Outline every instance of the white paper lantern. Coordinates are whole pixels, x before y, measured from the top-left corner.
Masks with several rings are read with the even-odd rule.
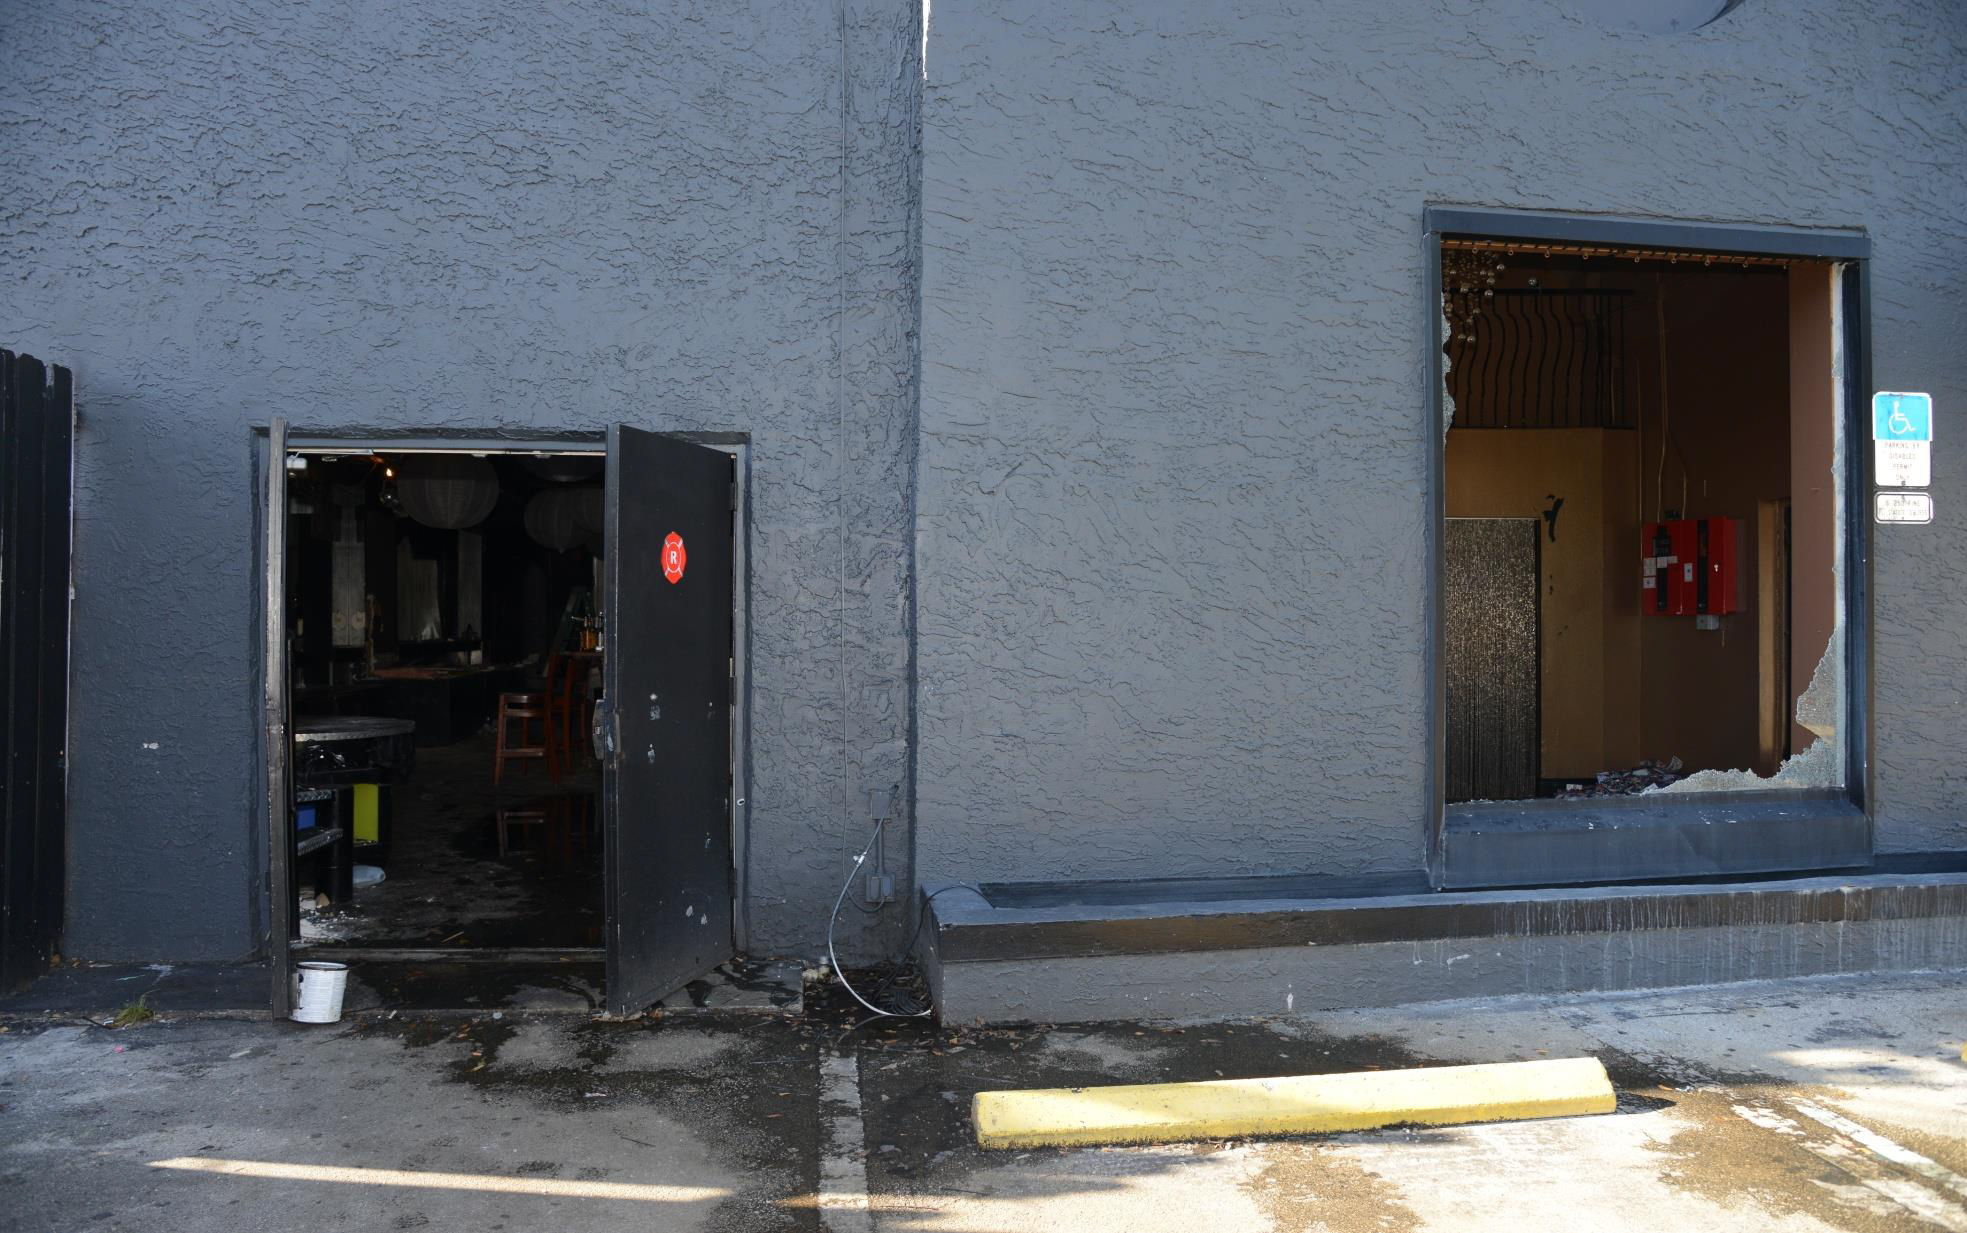
[[[599,486],[584,486],[563,490],[573,510],[576,524],[584,534],[600,534],[604,529],[605,515],[603,489]]]
[[[577,521],[577,503],[571,499],[575,490],[561,489],[548,489],[537,494],[528,501],[523,518],[526,531],[538,543],[556,551],[565,551],[580,541],[584,533]]]
[[[396,462],[398,495],[406,513],[418,522],[434,528],[457,530],[475,526],[491,513],[498,500],[499,488],[496,472],[487,460],[468,455],[406,455]]]

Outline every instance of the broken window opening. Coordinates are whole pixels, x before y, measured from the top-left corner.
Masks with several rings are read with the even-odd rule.
[[[1448,802],[1797,788],[1841,789],[1845,776],[1844,467],[1841,266],[1780,258],[1446,237],[1442,244],[1442,395],[1446,493],[1442,584]]]

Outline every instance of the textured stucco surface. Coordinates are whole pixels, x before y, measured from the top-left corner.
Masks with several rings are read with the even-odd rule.
[[[105,958],[228,958],[252,949],[257,917],[252,426],[496,432],[641,427],[751,433],[751,915],[756,950],[810,952],[866,820],[865,790],[902,783],[923,871],[968,879],[1411,869],[1423,855],[1427,548],[1420,209],[1428,202],[1869,229],[1877,385],[1931,390],[1939,411],[1938,522],[1877,536],[1875,801],[1884,850],[1967,846],[1960,744],[1967,636],[1948,615],[1967,599],[1967,525],[1946,494],[1962,488],[1967,219],[1956,174],[1967,138],[1967,12],[1945,1],[1749,3],[1692,35],[1613,31],[1546,0],[1103,6],[949,0],[936,6],[921,83],[919,7],[903,0],[623,8],[603,3],[25,0],[0,15],[0,140],[19,170],[0,183],[0,340],[75,369],[79,407],[70,953]],[[888,844],[898,866],[912,848],[906,812]],[[863,949],[895,944],[890,911]],[[910,601],[921,626],[911,695]]]
[[[848,0],[806,5],[528,3],[28,0],[0,14],[0,139],[11,169],[0,183],[0,339],[75,369],[79,394],[69,953],[100,958],[227,958],[252,950],[263,897],[252,818],[260,788],[251,648],[259,598],[253,567],[252,427],[284,415],[296,426],[493,432],[596,429],[608,424],[751,433],[751,915],[754,951],[815,953],[838,880],[868,829],[864,791],[906,777],[907,571],[913,438],[919,10],[906,0]]]
[[[1957,177],[1967,133],[1967,11],[1944,1],[1749,3],[1694,34],[1663,36],[1610,29],[1545,0],[1091,5],[950,0],[933,8],[924,96],[922,464],[919,492],[919,862],[925,875],[994,878],[1410,869],[1424,859],[1427,559],[1421,217],[1426,202],[1869,230],[1876,384],[1932,391],[1939,411],[1935,525],[1881,529],[1876,544],[1876,785],[1879,847],[1898,851],[1967,845],[1961,741],[1967,638],[1948,614],[1967,602],[1967,521],[1947,495],[1967,484],[1964,407],[1967,216]]]

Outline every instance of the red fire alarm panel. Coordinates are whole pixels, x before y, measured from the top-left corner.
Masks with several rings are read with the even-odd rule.
[[[1738,572],[1740,520],[1731,518],[1680,519],[1644,525],[1642,535],[1642,612],[1655,615],[1726,615],[1740,610]]]

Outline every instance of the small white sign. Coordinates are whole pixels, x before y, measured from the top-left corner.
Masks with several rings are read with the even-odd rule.
[[[1874,441],[1876,483],[1880,487],[1925,488],[1931,484],[1931,443],[1923,440],[1879,439]]]
[[[1880,523],[1929,524],[1933,519],[1933,505],[1931,495],[1925,492],[1880,492],[1875,495],[1875,520]]]

